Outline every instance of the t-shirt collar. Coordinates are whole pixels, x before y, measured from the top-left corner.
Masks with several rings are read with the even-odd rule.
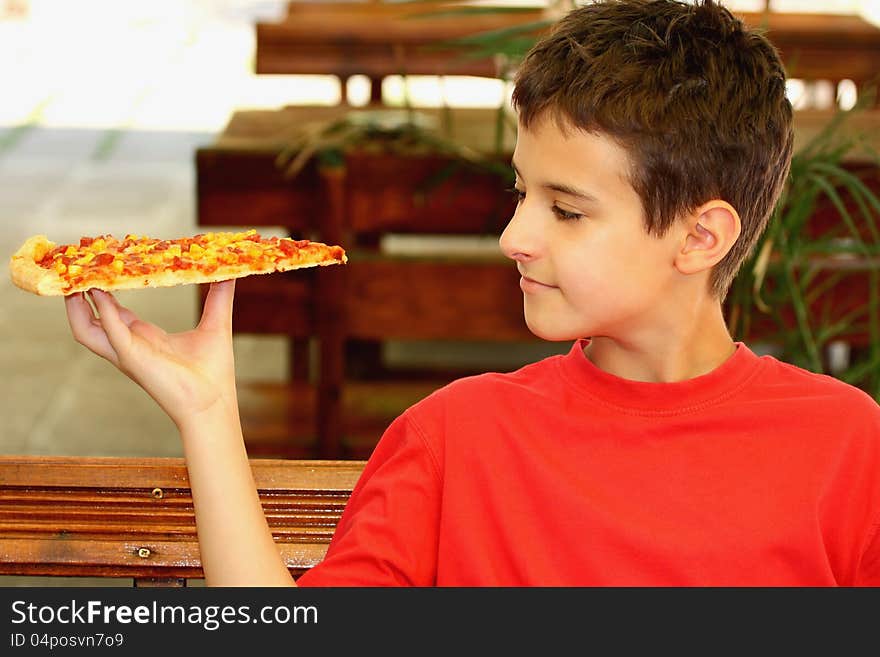
[[[606,404],[626,409],[663,413],[694,410],[719,402],[738,392],[759,370],[762,360],[742,342],[735,342],[735,351],[727,360],[710,372],[687,380],[669,383],[643,382],[625,379],[600,369],[589,360],[584,353],[584,347],[589,343],[589,339],[580,339],[575,342],[568,354],[559,361],[564,376],[584,392]]]

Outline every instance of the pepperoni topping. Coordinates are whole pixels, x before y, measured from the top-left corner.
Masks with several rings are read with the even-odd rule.
[[[108,265],[112,263],[114,259],[114,254],[105,252],[99,254],[94,258],[93,262],[95,266],[104,266]]]

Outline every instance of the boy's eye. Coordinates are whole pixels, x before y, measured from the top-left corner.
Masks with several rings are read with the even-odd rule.
[[[555,205],[550,208],[557,216],[560,220],[569,221],[580,219],[583,215],[579,213],[567,211]],[[507,190],[509,192],[513,195],[518,205],[526,198],[526,192],[514,187]]]
[[[580,219],[583,215],[579,213],[571,212],[562,209],[554,205],[552,209],[559,219],[568,221],[573,220]]]
[[[513,195],[518,205],[524,200],[525,196],[525,192],[517,188],[513,187],[506,190]]]

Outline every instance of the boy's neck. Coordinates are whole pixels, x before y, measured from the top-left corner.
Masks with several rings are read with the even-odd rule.
[[[625,342],[611,337],[594,336],[584,350],[585,356],[599,369],[624,379],[643,382],[671,383],[686,380],[707,374],[718,367],[734,354],[736,346],[727,329],[719,303],[706,308],[705,316],[685,326],[676,326],[677,332],[665,330],[637,337]]]

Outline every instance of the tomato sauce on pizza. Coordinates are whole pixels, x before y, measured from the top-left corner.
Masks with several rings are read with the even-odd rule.
[[[32,236],[13,256],[10,265],[13,281],[22,288],[40,295],[70,294],[92,288],[110,290],[201,283],[306,267],[345,263],[348,259],[342,247],[304,240],[262,236],[254,229],[242,232],[212,232],[174,239],[160,239],[128,234],[122,240],[109,235],[81,238],[78,244],[56,245],[43,236]]]

